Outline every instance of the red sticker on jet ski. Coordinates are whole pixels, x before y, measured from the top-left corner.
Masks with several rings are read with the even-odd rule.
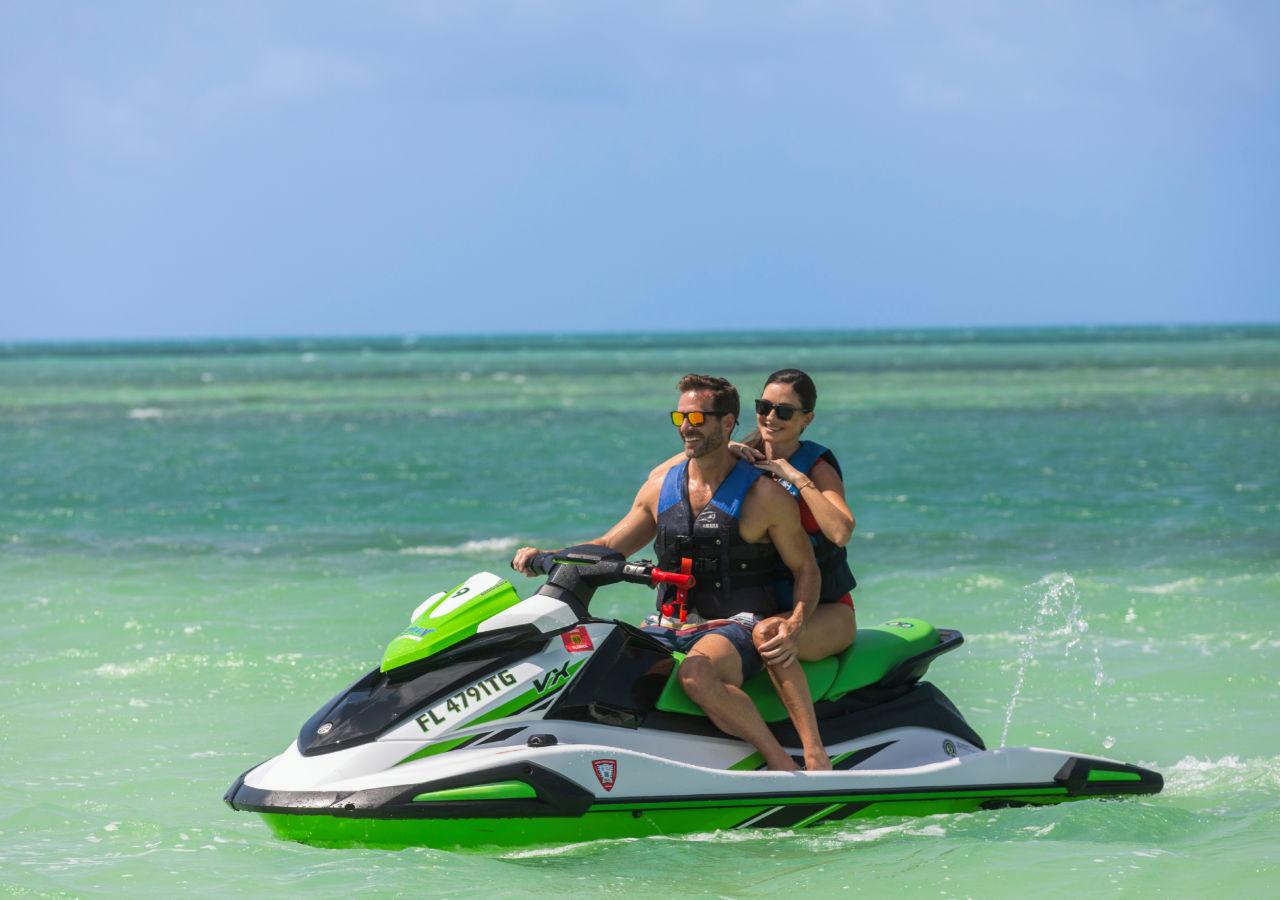
[[[562,634],[562,640],[565,648],[569,653],[592,651],[594,647],[589,635],[584,626],[579,626]]]
[[[601,759],[594,760],[592,764],[597,778],[603,788],[607,791],[611,791],[616,781],[617,769],[617,762],[613,759]]]

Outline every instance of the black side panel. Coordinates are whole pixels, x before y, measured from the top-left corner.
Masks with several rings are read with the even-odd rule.
[[[819,824],[837,821],[842,821],[856,814],[866,807],[872,804],[868,802],[852,802],[846,804],[812,824]]]
[[[631,728],[638,728],[653,710],[674,665],[670,652],[645,635],[635,636],[628,629],[618,628],[611,633],[591,657],[572,684],[564,690],[546,714],[544,718],[591,722]]]
[[[1056,775],[1055,782],[1066,787],[1070,796],[1086,795],[1091,796],[1113,794],[1117,795],[1132,794],[1157,794],[1163,789],[1163,778],[1160,773],[1137,766],[1122,763],[1113,764],[1073,757],[1067,761]],[[1116,773],[1132,776],[1137,776],[1137,780],[1090,780],[1090,775],[1095,772]]]
[[[864,748],[853,753],[832,767],[836,770],[850,770],[871,758],[888,747],[894,745],[896,740],[883,743]]]
[[[557,816],[581,817],[595,799],[591,793],[555,772],[531,763],[513,763],[467,774],[408,786],[404,785],[349,793],[266,791],[244,785],[242,775],[223,798],[233,809],[263,813],[318,814],[367,818],[515,818]],[[412,800],[418,794],[508,780],[520,780],[534,788],[537,798],[488,801],[429,802],[416,803]]]
[[[798,804],[785,806],[761,817],[747,820],[734,827],[739,828],[747,827],[754,828],[788,828],[807,818],[811,817],[825,808],[827,804],[818,803],[814,804]]]
[[[722,731],[712,723],[709,717],[667,712],[656,709],[646,717],[644,724],[645,728],[682,734],[737,740]]]
[[[854,692],[836,701],[816,704],[820,731],[825,744],[830,745],[893,728],[908,727],[922,727],[934,729],[953,735],[981,749],[986,749],[983,741],[944,694],[930,683],[921,682],[911,687],[881,691],[873,689]],[[792,724],[788,721],[770,726],[783,745],[799,746],[799,737]]]
[[[929,682],[891,689],[869,688],[845,696],[838,701],[816,704],[820,732],[825,744],[830,745],[892,728],[916,726],[935,729],[955,736],[980,749],[986,749],[983,741],[944,694]],[[644,722],[646,728],[700,736],[727,738],[707,717],[653,711]],[[791,721],[769,724],[770,730],[784,746],[798,747],[802,744]]]

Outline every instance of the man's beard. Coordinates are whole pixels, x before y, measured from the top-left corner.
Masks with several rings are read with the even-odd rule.
[[[691,446],[685,445],[684,451],[686,458],[695,459],[704,457],[719,450],[727,444],[727,438],[720,434],[718,430],[714,431],[708,431],[702,435],[702,440]]]

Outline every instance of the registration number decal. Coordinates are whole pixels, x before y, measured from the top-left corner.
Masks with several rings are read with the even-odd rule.
[[[467,712],[474,706],[478,706],[488,699],[499,696],[507,692],[518,683],[518,678],[508,670],[504,669],[467,687],[418,716],[416,720],[424,733],[429,733],[444,727],[457,717]]]

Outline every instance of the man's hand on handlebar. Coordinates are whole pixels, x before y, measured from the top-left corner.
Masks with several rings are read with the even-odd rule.
[[[525,546],[518,549],[512,559],[510,564],[512,569],[525,575],[532,577],[541,574],[531,569],[530,564],[537,555],[548,551],[540,550],[537,548]]]
[[[691,574],[660,570],[647,560],[631,563],[626,562],[619,553],[608,551],[608,556],[592,560],[592,554],[583,555],[586,546],[549,551],[527,546],[518,549],[510,563],[512,569],[527,576],[549,575],[557,563],[559,554],[568,554],[568,561],[579,567],[578,571],[587,575],[597,585],[610,584],[622,581],[654,587],[660,584],[667,584],[686,591],[697,583]]]

